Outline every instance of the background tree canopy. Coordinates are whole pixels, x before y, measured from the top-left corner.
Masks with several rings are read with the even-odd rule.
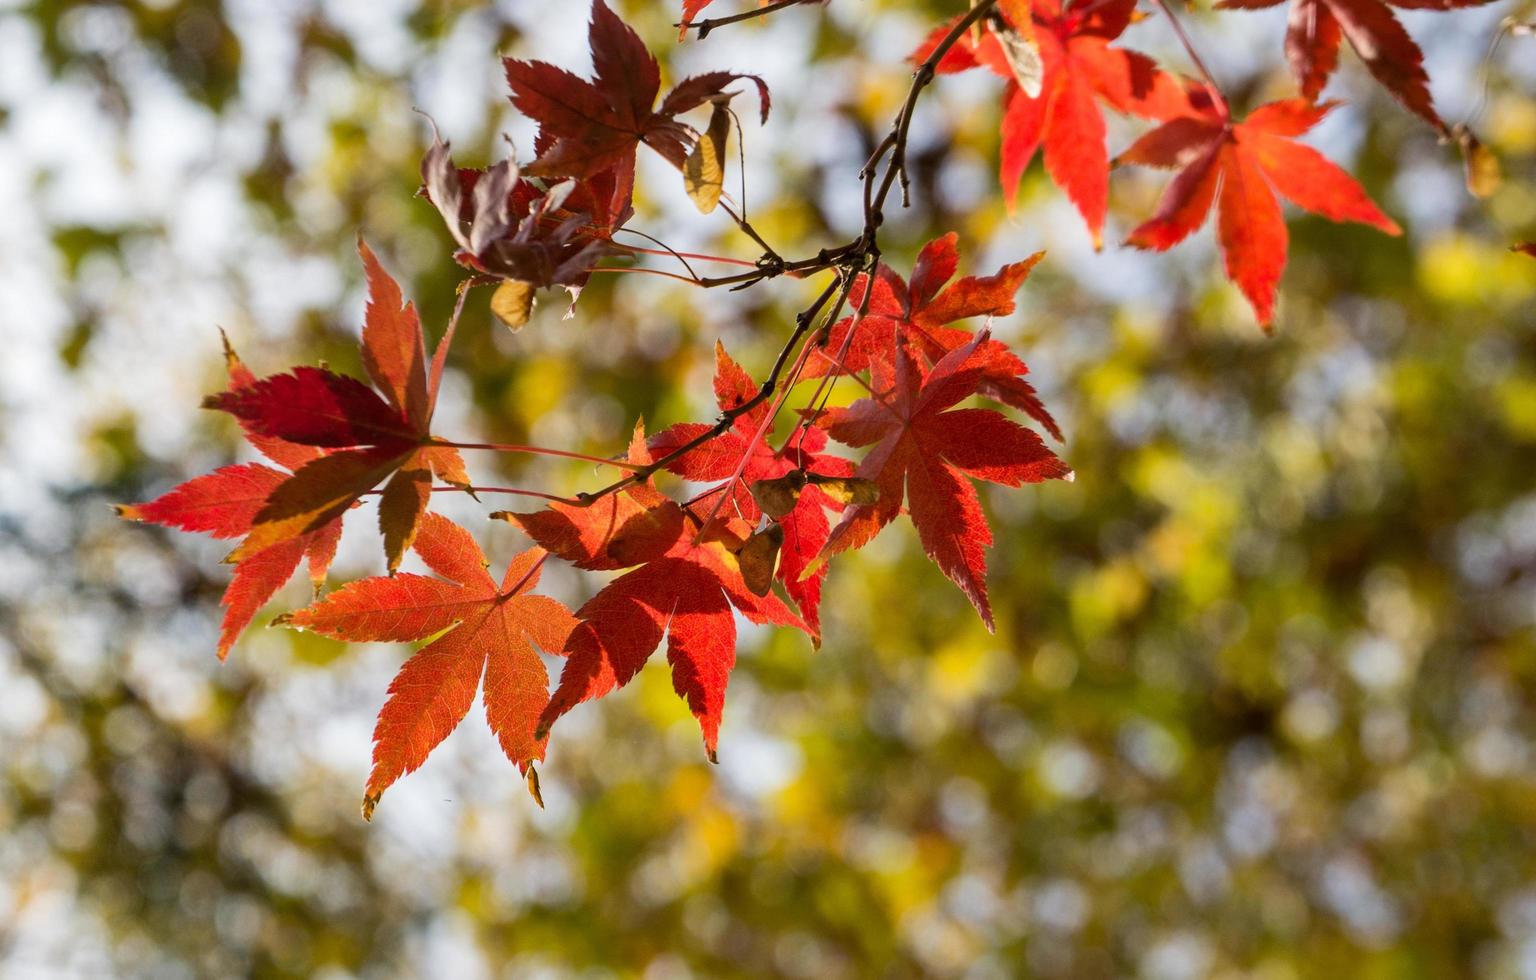
[[[1487,201],[1466,195],[1456,155],[1346,58],[1333,90],[1348,100],[1309,140],[1353,171],[1406,231],[1401,239],[1296,214],[1275,334],[1266,338],[1220,270],[1209,234],[1166,256],[1094,247],[1072,207],[1034,167],[1010,218],[997,189],[998,87],[979,73],[943,79],[918,108],[912,209],[892,214],[881,244],[899,269],[936,233],[960,230],[965,272],[1049,251],[997,332],[1018,347],[1063,428],[1076,481],[985,494],[999,536],[990,576],[999,632],[990,636],[902,527],[833,567],[819,652],[798,634],[746,630],[715,768],[705,763],[695,723],[655,664],[602,708],[569,715],[537,809],[476,715],[364,827],[356,814],[375,710],[402,651],[255,629],[223,666],[214,659],[223,546],[118,523],[109,503],[144,499],[233,457],[236,428],[189,405],[222,386],[221,325],[260,372],[322,359],[355,374],[363,291],[354,238],[362,230],[437,326],[460,278],[440,218],[416,193],[430,113],[462,162],[482,165],[533,139],[505,102],[498,53],[585,65],[585,3],[160,0],[150,2],[0,1],[0,904],[0,971],[13,976],[1110,976],[1536,976],[1536,263],[1506,246],[1536,236],[1536,65],[1528,36],[1486,54],[1500,18],[1533,14],[1505,3],[1453,16],[1408,12],[1448,120],[1469,120],[1504,163],[1505,182]],[[735,294],[639,276],[595,277],[570,321],[549,298],[515,336],[471,298],[437,415],[454,432],[612,454],[633,423],[710,418],[714,339],[760,375],[815,286],[787,281]],[[908,91],[907,52],[958,4],[833,0],[675,44],[675,3],[616,3],[676,79],[711,66],[760,73],[775,90],[774,118],[744,133],[753,223],[773,242],[846,241],[862,222],[854,174]],[[1291,94],[1275,12],[1189,16],[1215,72],[1247,105]],[[756,257],[728,221],[700,218],[665,163],[643,157],[637,211],[674,248]],[[1151,211],[1163,177],[1133,172],[1112,184],[1109,242]],[[571,467],[508,456],[508,480],[574,490]],[[1133,46],[1180,63],[1173,34],[1153,19],[1127,32]],[[347,578],[378,572],[377,542],[347,540],[338,564]],[[513,528],[476,526],[496,568],[525,544]],[[551,588],[578,604],[583,583],[553,570]],[[470,520],[483,511],[457,500],[442,509]]]

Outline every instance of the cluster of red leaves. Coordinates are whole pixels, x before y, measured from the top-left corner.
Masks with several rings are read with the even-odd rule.
[[[1008,314],[1038,255],[985,276],[961,276],[954,233],[926,244],[907,280],[883,264],[854,278],[838,307],[857,310],[807,339],[784,386],[815,380],[817,393],[776,447],[775,420],[789,392],[773,399],[718,345],[714,387],[722,422],[676,424],[649,437],[637,424],[623,465],[634,475],[608,489],[529,512],[497,512],[534,540],[497,583],[471,533],[428,509],[435,489],[474,491],[454,443],[430,434],[453,321],[430,359],[418,315],[368,248],[358,243],[369,287],[360,356],[371,385],[317,366],[257,379],[226,346],[230,386],[204,403],[236,418],[253,448],[283,469],[247,462],[192,479],[151,502],[120,507],[124,517],[241,541],[227,559],[235,565],[217,652],[221,657],[306,558],[318,591],[337,548],[343,513],[376,491],[387,575],[356,580],[275,622],[351,641],[428,642],[401,666],[377,722],[364,816],[397,778],[417,768],[467,714],[479,689],[491,729],[538,796],[534,763],[544,759],[551,727],[572,708],[629,683],[664,641],[674,687],[698,721],[707,753],[714,759],[736,644],[735,617],[799,629],[820,644],[822,589],[830,557],[865,545],[905,512],[927,554],[993,628],[985,555],[993,540],[976,482],[1015,487],[1073,475],[1038,435],[992,405],[1016,410],[1062,438],[1027,377],[1029,368],[985,326],[973,331],[958,322]],[[1219,94],[1166,73],[1145,57],[1112,44],[1135,18],[1135,0],[1000,0],[996,12],[942,55],[941,72],[985,66],[1008,78],[1002,169],[1008,196],[1037,150],[1098,239],[1105,221],[1109,167],[1101,105],[1159,122],[1118,160],[1178,170],[1155,215],[1128,236],[1136,246],[1165,250],[1197,230],[1215,204],[1226,269],[1267,325],[1288,245],[1278,195],[1328,218],[1399,231],[1346,173],[1296,141],[1332,108],[1314,102],[1343,32],[1410,106],[1434,118],[1401,45],[1379,0],[1294,0],[1319,34],[1303,77],[1307,98],[1269,103],[1236,122]],[[591,81],[544,62],[506,61],[514,104],[539,124],[533,162],[460,170],[437,139],[422,164],[425,193],[447,222],[463,266],[516,287],[496,312],[514,323],[540,285],[579,289],[631,214],[636,152],[643,142],[681,170],[702,210],[718,201],[725,136],[722,107],[734,81],[755,82],[766,119],[768,91],[756,77],[721,71],[685,79],[659,102],[660,69],[637,35],[600,0],[594,0],[589,38],[595,70]],[[533,591],[549,557],[610,577],[576,612]],[[825,391],[839,378],[853,378],[868,394],[845,407],[826,408]],[[661,470],[705,487],[686,501],[666,496],[650,479]],[[714,106],[706,135],[676,118],[708,103]],[[566,658],[553,692],[541,654]],[[411,549],[434,575],[397,571]],[[864,452],[856,459],[829,453],[830,440]],[[944,27],[918,53],[927,58],[953,29]],[[708,1],[685,0],[685,22]]]
[[[626,462],[639,468],[666,457],[666,471],[708,487],[682,503],[665,495],[647,478],[590,501],[550,504],[538,512],[493,514],[520,527],[538,546],[514,559],[498,586],[470,532],[428,511],[432,471],[455,487],[470,487],[455,448],[428,434],[446,343],[429,364],[419,319],[366,246],[360,247],[370,286],[361,358],[377,389],[322,368],[301,367],[259,381],[230,353],[231,388],[206,402],[238,419],[252,445],[290,472],[252,463],[228,467],[185,483],[152,502],[120,508],[125,517],[244,540],[236,550],[220,656],[307,554],[318,586],[339,539],[341,514],[382,481],[380,520],[388,575],[354,581],[275,622],[350,641],[429,642],[400,667],[378,720],[364,814],[394,780],[418,767],[467,713],[480,688],[488,722],[506,754],[534,780],[552,725],[574,706],[628,684],[664,640],[675,689],[698,720],[708,756],[714,759],[736,642],[735,617],[802,630],[819,645],[821,592],[828,557],[865,543],[905,509],[925,549],[993,625],[985,588],[985,551],[992,539],[972,479],[1017,486],[1071,473],[1034,433],[991,409],[955,407],[973,395],[1014,406],[1058,432],[1025,377],[1028,368],[984,330],[972,334],[954,321],[1006,313],[1036,257],[987,276],[957,278],[955,235],[925,246],[909,284],[887,267],[856,284],[856,299],[869,313],[837,322],[801,379],[857,374],[872,395],[845,408],[810,414],[773,448],[773,410],[747,372],[718,346],[714,392],[722,411],[740,410],[728,432],[688,448],[711,428],[703,423],[675,424],[648,439],[637,425]],[[549,556],[586,571],[619,573],[572,614],[556,600],[531,593]],[[850,446],[874,445],[860,462],[827,453],[828,436]],[[404,552],[411,548],[437,577],[396,571]],[[552,694],[540,652],[566,658]]]
[[[820,430],[797,428],[784,448],[775,452],[759,431],[769,420],[770,406],[763,404],[736,417],[730,431],[669,463],[666,469],[687,479],[703,482],[731,481],[721,492],[730,494],[728,507],[743,520],[755,525],[763,512],[749,488],[760,481],[780,480],[795,473],[837,478],[852,477],[853,466],[848,460],[825,454],[827,436]],[[784,532],[777,575],[796,604],[813,639],[820,641],[819,604],[825,568],[804,574],[827,541],[830,527],[825,511],[842,509],[842,504],[815,483],[802,487],[791,510],[775,519]],[[714,389],[719,407],[725,411],[750,402],[758,393],[758,386],[741,366],[731,358],[722,345],[717,345]],[[668,456],[710,428],[704,423],[679,423],[659,433],[649,441],[649,451],[657,457]],[[731,479],[740,466],[740,478]]]
[[[497,514],[519,526],[546,550],[582,569],[600,571],[628,569],[577,610],[580,622],[565,648],[567,660],[556,690],[542,712],[538,733],[542,738],[554,721],[581,702],[602,696],[632,680],[665,636],[674,686],[699,722],[708,754],[714,759],[727,682],[735,660],[734,609],[752,622],[809,629],[803,619],[770,590],[755,591],[746,585],[740,556],[745,539],[752,533],[751,522],[733,515],[706,525],[696,503],[677,504],[647,483],[639,483],[585,508],[554,504],[541,512]],[[638,426],[627,459],[641,465],[653,459]]]
[[[881,269],[868,317],[840,322],[827,346],[839,344],[849,352],[825,372],[867,375],[872,397],[820,415],[817,427],[795,426],[778,450],[771,447],[772,409],[764,403],[738,415],[727,433],[671,459],[666,469],[690,480],[714,484],[680,505],[642,481],[586,507],[555,503],[538,512],[493,514],[518,525],[548,552],[580,568],[597,571],[629,569],[579,609],[560,682],[542,716],[539,735],[578,703],[607,694],[634,676],[665,637],[675,689],[696,715],[712,758],[735,645],[732,608],[750,621],[798,627],[819,642],[819,603],[827,558],[866,543],[906,509],[925,549],[992,625],[985,587],[985,551],[992,539],[970,477],[1011,486],[1070,476],[1070,471],[1034,433],[992,410],[953,407],[978,393],[1021,407],[1055,431],[1053,423],[1024,379],[1025,365],[989,336],[944,325],[959,318],[1012,311],[1012,297],[1032,262],[1011,266],[991,278],[965,277],[944,290],[958,263],[952,234],[925,247],[910,288],[890,269]],[[711,428],[700,422],[671,426],[646,441],[638,428],[627,461],[640,466],[684,448]],[[748,404],[759,388],[721,346],[716,349],[715,393],[722,411]],[[859,464],[825,453],[828,435],[850,446],[876,445]],[[798,608],[798,614],[769,589],[775,579]],[[826,515],[841,511],[840,523],[833,529]],[[768,541],[766,557],[753,545]]]
[[[421,164],[424,191],[442,215],[459,246],[457,261],[474,271],[523,285],[518,300],[523,309],[507,322],[520,326],[536,288],[561,285],[578,292],[597,259],[613,251],[612,236],[632,215],[636,153],[643,143],[682,171],[701,134],[678,116],[731,97],[730,85],[745,80],[757,87],[761,120],[766,121],[770,107],[769,90],[759,77],[718,70],[684,79],[656,105],[660,89],[660,66],[638,35],[601,0],[594,0],[588,36],[595,74],[589,81],[550,63],[506,58],[503,63],[514,107],[538,124],[534,161],[520,168],[510,159],[485,170],[455,168],[446,143],[436,140]]]
[[[938,62],[938,72],[953,73],[984,66],[1007,79],[1002,127],[1001,184],[1010,210],[1014,207],[1017,184],[1042,145],[1046,170],[1077,208],[1098,244],[1107,212],[1109,159],[1101,103],[1121,113],[1163,120],[1184,110],[1188,103],[1185,87],[1146,56],[1110,44],[1132,23],[1137,0],[1074,0],[1065,7],[1057,0],[1009,0],[999,4],[1003,19],[974,34],[967,34]],[[1039,77],[1027,89],[1019,77],[1017,49],[1020,37],[1036,48]],[[952,23],[938,27],[912,55],[913,61],[924,61],[951,29]]]
[[[1402,34],[1413,58],[1408,59],[1399,45],[1371,46],[1373,38],[1393,36],[1384,24],[1397,25],[1380,0],[1294,0],[1290,52],[1297,65],[1297,34],[1317,30],[1303,83],[1306,100],[1282,101],[1259,107],[1241,123],[1231,118],[1225,100],[1205,86],[1163,71],[1146,56],[1111,45],[1136,18],[1136,0],[1004,0],[984,30],[966,35],[937,62],[939,72],[957,72],[984,66],[1008,79],[1002,125],[1001,174],[1005,197],[1011,206],[1016,185],[1042,145],[1046,171],[1079,210],[1098,245],[1107,211],[1108,175],[1114,162],[1180,169],[1154,216],[1127,236],[1126,244],[1164,251],[1201,226],[1213,202],[1218,202],[1218,234],[1228,278],[1237,284],[1266,328],[1272,323],[1275,294],[1288,254],[1285,223],[1276,195],[1332,220],[1364,222],[1393,235],[1400,232],[1345,172],[1312,149],[1291,141],[1311,129],[1335,103],[1313,103],[1335,60],[1321,53],[1329,36],[1336,52],[1340,24],[1377,73],[1412,108],[1441,125],[1430,107],[1417,48]],[[1111,162],[1100,105],[1161,124]],[[951,28],[938,27],[912,55],[914,62],[928,58]],[[1028,77],[1021,77],[1019,45],[1032,49],[1039,61]],[[1417,72],[1411,85],[1406,69],[1392,68],[1411,63]]]

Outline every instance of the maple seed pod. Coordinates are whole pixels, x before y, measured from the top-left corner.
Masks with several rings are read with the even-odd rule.
[[[806,482],[806,475],[801,471],[796,470],[778,478],[757,480],[748,489],[761,510],[771,518],[778,519],[790,513],[796,507],[801,492]]]
[[[880,500],[880,490],[878,484],[868,479],[856,477],[832,477],[815,474],[809,474],[806,481],[816,486],[835,501],[843,505],[872,506]]]
[[[737,557],[743,580],[750,591],[759,597],[768,595],[777,570],[784,538],[784,530],[780,524],[770,523],[767,527],[751,534],[738,553]]]

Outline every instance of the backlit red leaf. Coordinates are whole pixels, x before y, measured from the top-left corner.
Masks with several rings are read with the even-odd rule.
[[[422,325],[396,283],[363,242],[358,243],[370,290],[362,342],[362,360],[383,395],[356,379],[321,368],[303,367],[258,381],[230,351],[231,389],[205,400],[205,405],[235,415],[259,449],[292,462],[295,472],[275,482],[252,518],[248,536],[227,560],[239,563],[279,543],[320,530],[387,478],[379,512],[388,568],[394,571],[409,548],[428,502],[433,473],[448,483],[468,487],[468,476],[456,448],[433,444],[429,430],[436,390],[431,384]],[[315,447],[300,454],[291,447]]]
[[[855,472],[880,486],[881,496],[875,504],[849,506],[821,552],[822,559],[868,542],[899,514],[904,497],[924,550],[973,603],[990,630],[994,625],[985,585],[985,550],[993,541],[969,477],[1012,486],[1069,476],[1071,472],[1033,433],[991,410],[950,409],[977,389],[984,374],[970,363],[989,339],[984,329],[964,345],[948,353],[926,374],[903,342],[896,347],[895,386],[888,396],[864,398],[843,409],[829,411],[822,422],[833,438],[852,446],[873,446]]]
[[[281,620],[285,624],[342,640],[412,641],[443,633],[406,661],[393,681],[374,732],[374,762],[365,791],[364,815],[369,817],[383,792],[401,776],[415,770],[467,714],[483,676],[486,717],[508,758],[524,769],[543,757],[546,739],[534,730],[548,699],[548,678],[538,651],[559,652],[576,623],[567,609],[551,598],[528,594],[537,584],[544,553],[536,548],[513,559],[501,587],[486,573],[483,554],[466,531],[439,515],[426,514],[421,521],[416,550],[443,579],[405,573],[356,581]]]
[[[1256,108],[1244,122],[1229,126],[1213,113],[1174,119],[1142,137],[1119,158],[1125,162],[1182,169],[1166,190],[1154,216],[1129,234],[1127,244],[1162,251],[1183,240],[1203,223],[1214,200],[1218,211],[1218,236],[1228,277],[1238,285],[1266,329],[1272,321],[1276,288],[1286,263],[1287,231],[1276,192],[1304,208],[1336,221],[1353,221],[1371,225],[1388,234],[1399,234],[1401,229],[1375,206],[1349,175],[1315,151],[1291,140],[1309,130],[1332,108],[1332,104],[1315,105],[1302,100],[1284,100]]]

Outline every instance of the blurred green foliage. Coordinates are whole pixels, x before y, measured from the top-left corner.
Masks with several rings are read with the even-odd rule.
[[[209,661],[225,571],[217,548],[114,522],[105,503],[148,496],[234,452],[233,432],[150,390],[219,384],[214,323],[175,365],[138,364],[144,400],[115,403],[94,382],[155,338],[128,305],[165,284],[146,255],[183,269],[176,221],[39,212],[54,256],[56,399],[90,407],[39,494],[0,498],[0,973],[18,976],[1094,977],[1536,977],[1536,264],[1505,247],[1536,229],[1536,112],[1526,38],[1493,62],[1480,133],[1503,158],[1507,181],[1488,202],[1464,197],[1452,152],[1345,66],[1361,110],[1333,133],[1353,169],[1410,231],[1402,240],[1297,218],[1276,335],[1259,334],[1204,241],[1165,258],[1093,253],[1037,168],[1010,220],[995,191],[996,89],[945,82],[921,118],[913,211],[893,220],[885,253],[900,268],[929,236],[956,227],[971,272],[1053,246],[1001,333],[1020,347],[1067,432],[1076,483],[993,493],[995,637],[921,555],[905,524],[832,569],[823,649],[789,633],[748,633],[731,690],[721,767],[704,765],[694,726],[661,669],[571,718],[543,773],[549,811],[537,812],[485,733],[465,733],[394,790],[371,827],[356,817],[370,725],[401,648],[350,649],[305,635],[258,635],[221,666]],[[123,136],[170,97],[230,130],[187,129],[210,156],[233,153],[244,260],[184,274],[251,316],[226,325],[258,371],[316,358],[357,370],[354,235],[364,230],[440,330],[459,275],[435,214],[414,196],[424,135],[411,105],[456,108],[455,146],[467,163],[501,153],[496,51],[529,54],[555,4],[293,4],[278,17],[254,4],[164,0],[152,4],[36,2],[0,14],[0,51],[42,66],[44,83],[85,92]],[[812,285],[785,283],[724,297],[637,276],[598,276],[567,319],[552,295],[515,338],[473,300],[451,361],[457,418],[488,438],[611,453],[638,415],[658,426],[707,414],[712,339],[762,369]],[[675,75],[713,64],[712,51],[776,50],[776,120],[748,133],[754,224],[792,255],[844,238],[854,170],[906,89],[905,47],[952,5],[833,1],[674,46],[673,3],[624,5]],[[1277,23],[1198,17],[1203,36],[1260,38],[1269,60],[1224,68],[1245,100],[1286,90]],[[642,184],[638,226],[750,259],[746,242],[677,208],[681,189]],[[325,266],[343,285],[269,323],[254,311],[297,286],[256,261],[274,253]],[[475,462],[521,484],[575,490],[592,474],[521,458]],[[1431,54],[1480,58],[1495,21],[1446,18],[1459,26]],[[1120,225],[1153,206],[1156,181],[1116,177]],[[0,401],[0,448],[17,452],[32,408],[17,394]],[[255,76],[250,46],[290,44],[286,73]],[[41,329],[6,322],[7,344],[41,343]],[[55,190],[62,173],[43,159],[24,176]],[[553,574],[553,586],[577,600],[594,582]],[[494,550],[519,543],[502,528],[484,532]],[[1133,42],[1177,59],[1153,31]]]

